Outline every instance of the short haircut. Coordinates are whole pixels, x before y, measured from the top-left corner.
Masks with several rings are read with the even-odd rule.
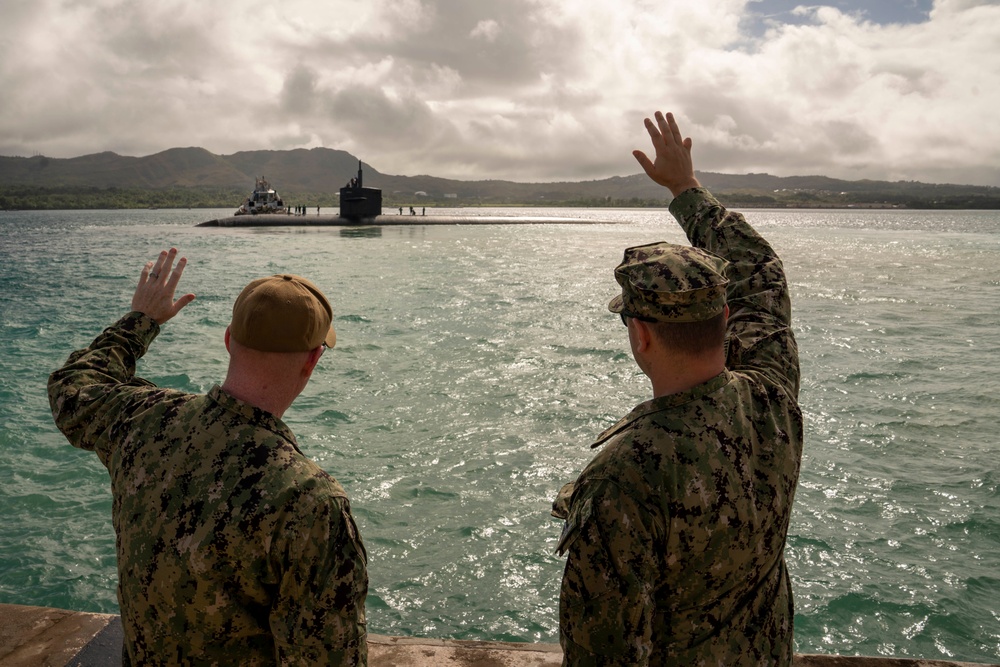
[[[694,355],[700,355],[721,348],[724,344],[726,329],[726,314],[722,312],[709,319],[696,322],[646,322],[653,334],[662,344],[670,349]]]

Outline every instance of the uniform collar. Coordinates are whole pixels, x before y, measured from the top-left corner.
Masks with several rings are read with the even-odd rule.
[[[707,395],[719,390],[731,380],[731,373],[727,370],[723,370],[720,374],[709,380],[686,391],[667,395],[649,400],[638,405],[629,413],[612,426],[601,433],[590,448],[596,448],[600,446],[613,436],[626,429],[634,422],[651,414],[672,409],[690,402],[698,400]]]
[[[225,410],[236,413],[243,420],[255,426],[269,430],[288,441],[301,453],[298,446],[294,435],[291,430],[282,420],[271,413],[244,402],[232,396],[223,390],[220,385],[215,385],[208,393],[208,397]]]

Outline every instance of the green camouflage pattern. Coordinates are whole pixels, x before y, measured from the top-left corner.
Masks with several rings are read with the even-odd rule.
[[[593,447],[604,446],[573,484],[562,489],[552,511],[567,520],[556,550],[568,556],[560,597],[560,620],[564,665],[726,665],[790,665],[793,649],[793,599],[783,553],[802,453],[803,423],[797,400],[799,385],[798,351],[790,326],[790,300],[782,263],[771,248],[739,214],[727,211],[703,188],[683,192],[669,207],[693,244],[727,260],[728,296],[727,369],[708,382],[682,393],[659,397],[643,403],[599,436]]]
[[[675,322],[696,322],[709,319],[724,311],[728,281],[724,274],[727,262],[699,248],[659,242],[625,249],[623,260],[615,270],[615,277],[623,292],[611,300],[608,307],[610,311],[654,321]]]
[[[49,378],[49,398],[56,424],[74,446],[94,451],[110,472],[119,579],[118,595],[125,634],[123,656],[124,665],[367,665],[365,602],[367,591],[367,556],[342,485],[302,454],[290,429],[273,415],[235,399],[216,386],[205,396],[159,388],[135,375],[135,365],[160,330],[155,321],[134,311],[106,330],[87,348],[76,352]]]

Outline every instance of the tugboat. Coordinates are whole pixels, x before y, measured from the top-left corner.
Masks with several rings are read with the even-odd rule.
[[[287,213],[287,209],[284,205],[281,198],[264,177],[256,178],[255,187],[253,191],[240,206],[234,214],[235,216],[246,215],[253,215],[266,213],[271,214],[282,214]]]

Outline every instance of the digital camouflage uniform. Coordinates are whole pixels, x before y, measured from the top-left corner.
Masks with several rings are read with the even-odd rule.
[[[557,549],[568,556],[560,597],[561,640],[565,665],[790,665],[792,653],[793,603],[783,552],[801,459],[803,428],[797,401],[799,374],[797,347],[790,327],[790,301],[782,264],[772,249],[739,214],[727,211],[705,190],[696,187],[675,198],[670,207],[693,245],[728,260],[726,298],[729,308],[726,371],[691,390],[646,401],[598,437],[594,446],[604,448],[557,500],[553,513],[568,519]]]
[[[342,486],[300,452],[290,428],[273,415],[235,399],[216,386],[205,396],[159,388],[135,375],[135,365],[160,330],[155,321],[134,311],[103,332],[88,348],[71,354],[66,364],[49,378],[49,397],[56,423],[74,446],[95,451],[110,473],[119,575],[118,595],[125,635],[123,657],[125,665],[364,665],[367,661],[365,602],[367,587],[366,554]]]

